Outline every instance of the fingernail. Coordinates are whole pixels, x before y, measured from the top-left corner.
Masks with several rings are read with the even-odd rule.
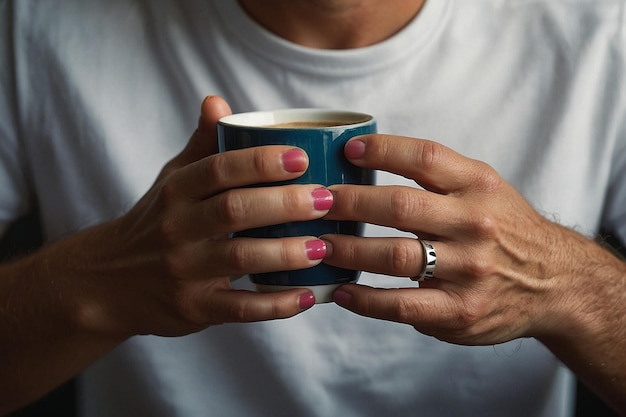
[[[344,150],[346,158],[353,159],[358,159],[363,157],[365,153],[365,149],[366,143],[360,140],[352,140],[347,143]]]
[[[317,188],[312,191],[311,194],[313,198],[313,205],[315,210],[323,211],[328,210],[332,207],[333,203],[333,195],[328,189],[324,188]]]
[[[306,170],[307,166],[307,159],[305,154],[301,150],[297,149],[293,149],[282,154],[282,161],[285,171],[294,173],[297,172],[302,172]]]
[[[301,310],[305,310],[311,308],[315,303],[315,296],[312,292],[308,292],[299,296],[299,306]]]
[[[326,245],[324,241],[317,239],[315,240],[310,240],[305,243],[306,251],[307,256],[309,260],[316,260],[323,259],[326,254]]]
[[[325,258],[328,258],[332,256],[333,252],[333,246],[331,242],[327,240],[324,239],[324,236],[321,236],[318,238],[324,242],[326,247],[326,251]]]
[[[336,290],[333,294],[333,301],[337,304],[344,306],[348,306],[351,302],[352,296],[351,294],[345,291],[340,288]]]

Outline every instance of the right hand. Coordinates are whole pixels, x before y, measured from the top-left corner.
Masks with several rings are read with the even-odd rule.
[[[299,237],[279,239],[228,238],[228,233],[264,225],[320,218],[327,214],[327,210],[315,210],[312,192],[321,187],[314,185],[297,185],[256,188],[244,188],[250,184],[286,180],[300,176],[308,167],[308,158],[302,150],[286,146],[259,147],[217,154],[216,121],[231,112],[229,106],[220,97],[208,97],[202,104],[200,121],[186,148],[165,166],[151,189],[126,215],[103,227],[108,227],[106,246],[99,249],[96,262],[88,260],[93,269],[85,271],[86,277],[79,285],[81,292],[81,318],[98,331],[175,336],[198,331],[208,326],[228,322],[246,322],[290,317],[311,306],[315,300],[313,294],[305,289],[296,289],[277,293],[265,294],[233,289],[229,277],[250,273],[307,268],[319,264],[326,248],[316,253],[307,249],[315,237]],[[326,190],[316,192],[326,196]]]

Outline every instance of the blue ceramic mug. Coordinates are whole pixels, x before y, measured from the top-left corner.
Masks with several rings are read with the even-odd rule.
[[[348,162],[344,155],[344,146],[349,139],[355,136],[376,133],[376,122],[373,117],[363,113],[318,109],[286,109],[282,110],[242,113],[224,117],[218,121],[219,152],[266,145],[291,145],[303,149],[309,156],[309,167],[301,177],[278,184],[319,184],[326,186],[337,184],[374,184],[374,171],[357,167]],[[360,271],[338,268],[323,263],[307,269],[251,274],[250,278],[260,292],[280,291],[287,288],[304,287],[311,289],[315,293],[317,303],[331,301],[333,291],[342,284],[357,281]],[[318,220],[294,222],[257,228],[235,233],[234,237],[275,238],[297,236],[319,236],[331,233],[361,235],[364,226],[359,222]],[[257,185],[278,185],[274,183]]]

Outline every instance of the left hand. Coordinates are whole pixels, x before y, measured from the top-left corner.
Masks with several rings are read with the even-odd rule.
[[[528,204],[522,196],[487,164],[467,158],[439,144],[430,141],[385,135],[370,135],[353,139],[345,148],[346,157],[355,165],[392,172],[414,180],[425,189],[396,186],[333,185],[334,205],[327,218],[359,221],[387,226],[410,232],[433,243],[437,253],[436,278],[420,283],[420,288],[378,289],[353,284],[342,286],[335,294],[334,300],[340,305],[361,315],[411,324],[419,331],[452,343],[478,345],[496,344],[520,337],[575,333],[584,320],[577,311],[587,300],[581,297],[592,297],[575,260],[589,240],[544,218]],[[423,267],[423,249],[418,240],[409,238],[368,238],[326,234],[328,253],[325,262],[333,265],[389,275],[409,277],[418,275]]]

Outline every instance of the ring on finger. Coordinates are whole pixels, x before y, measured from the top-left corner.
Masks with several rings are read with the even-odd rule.
[[[432,279],[434,278],[435,268],[436,270],[437,255],[434,246],[430,242],[420,239],[417,240],[422,244],[423,251],[423,255],[424,263],[421,271],[418,275],[411,277],[412,280],[420,282]]]

